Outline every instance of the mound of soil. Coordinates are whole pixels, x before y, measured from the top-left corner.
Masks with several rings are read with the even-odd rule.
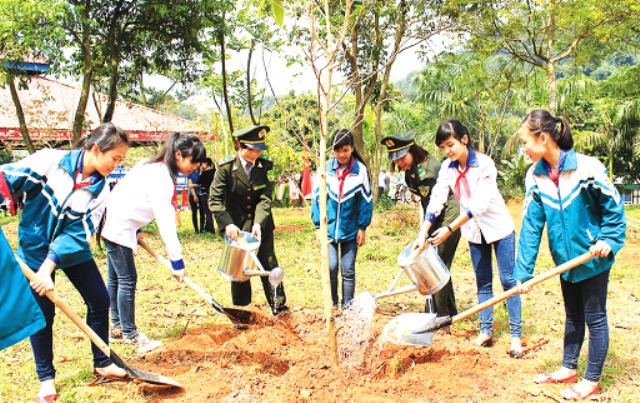
[[[185,386],[185,390],[139,383],[139,392],[151,401],[179,401],[183,402],[247,400],[290,401],[322,400],[393,401],[403,400],[446,401],[453,399],[465,401],[546,400],[551,396],[558,396],[560,388],[555,385],[542,387],[532,384],[531,378],[541,367],[533,357],[537,349],[546,345],[548,340],[525,340],[525,357],[517,361],[508,356],[509,337],[496,340],[491,348],[476,347],[469,341],[476,335],[468,331],[455,329],[450,333],[443,329],[435,332],[432,345],[423,347],[380,344],[379,335],[391,316],[378,313],[374,319],[372,336],[365,343],[364,359],[355,365],[332,365],[330,358],[323,310],[300,309],[281,314],[272,322],[268,321],[239,330],[232,325],[217,325],[190,331],[158,350],[130,364],[135,367],[169,376]]]

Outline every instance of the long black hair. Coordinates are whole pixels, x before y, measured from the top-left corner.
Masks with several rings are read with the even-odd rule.
[[[542,109],[531,111],[523,120],[522,125],[526,125],[531,133],[538,137],[543,133],[549,134],[561,149],[567,150],[573,148],[574,143],[567,119],[560,116],[555,116],[546,110]]]
[[[100,152],[106,152],[113,149],[121,144],[129,146],[129,140],[124,130],[110,122],[107,122],[100,125],[89,134],[82,138],[75,144],[74,148],[77,149],[91,150],[94,144],[99,148]]]
[[[412,155],[413,159],[413,165],[416,166],[420,164],[426,160],[430,157],[430,153],[428,151],[414,143],[409,148],[408,152]]]
[[[181,134],[176,132],[170,135],[161,151],[149,160],[148,163],[163,162],[166,164],[174,180],[178,174],[178,168],[175,155],[178,150],[183,158],[191,157],[192,163],[201,163],[205,161],[206,157],[206,151],[203,145],[197,136],[188,134]]]
[[[331,140],[332,150],[338,150],[346,145],[350,145],[353,149],[352,156],[364,166],[367,171],[367,178],[369,182],[369,186],[371,186],[371,173],[363,159],[357,151],[355,144],[355,138],[353,134],[350,130],[346,129],[339,129],[334,132]]]
[[[362,163],[366,168],[366,165],[363,159],[358,152],[355,146],[355,138],[352,132],[347,129],[339,129],[334,132],[331,142],[331,147],[333,151],[340,149],[346,145],[350,145],[353,149],[352,155],[353,155],[355,159]]]

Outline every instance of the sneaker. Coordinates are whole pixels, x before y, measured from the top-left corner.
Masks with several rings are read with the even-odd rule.
[[[112,343],[122,343],[124,339],[124,336],[122,332],[122,328],[119,326],[115,326],[117,327],[112,328],[110,332],[109,338],[109,342]]]
[[[161,346],[163,344],[157,340],[151,340],[143,333],[137,333],[134,337],[130,338],[126,337],[124,338],[123,343],[133,345],[137,347],[137,353],[143,353],[151,351]]]

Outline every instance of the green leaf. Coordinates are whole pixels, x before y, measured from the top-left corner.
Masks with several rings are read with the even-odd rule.
[[[284,21],[284,9],[281,0],[271,0],[271,8],[272,14],[276,22],[279,26],[282,26]]]

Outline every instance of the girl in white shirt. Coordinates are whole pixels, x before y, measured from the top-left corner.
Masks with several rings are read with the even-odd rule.
[[[497,170],[491,158],[474,150],[469,145],[470,137],[465,125],[454,119],[448,119],[441,124],[436,135],[436,144],[448,158],[443,162],[427,208],[424,222],[415,245],[422,245],[435,218],[439,216],[451,190],[460,202],[460,216],[449,225],[440,228],[432,233],[431,243],[437,246],[445,241],[457,228],[461,228],[462,236],[468,240],[475,273],[478,292],[478,302],[481,303],[493,297],[492,284],[492,247],[495,252],[501,284],[505,291],[517,286],[513,274],[515,259],[515,226],[497,186]],[[521,339],[521,302],[519,294],[505,300],[509,316],[511,340],[510,356],[514,358],[522,357]],[[489,307],[479,313],[481,328],[480,334],[473,342],[479,346],[492,346],[493,307]]]
[[[135,323],[135,294],[137,275],[134,258],[134,252],[137,248],[137,233],[140,228],[155,219],[171,260],[173,275],[178,281],[182,281],[185,275],[185,267],[182,257],[182,248],[177,235],[175,209],[172,203],[176,179],[178,172],[188,175],[197,169],[207,156],[203,145],[196,136],[173,133],[166,142],[163,149],[152,159],[138,163],[114,188],[107,205],[106,221],[101,236],[106,246],[108,265],[108,288],[110,296],[110,308],[112,325],[111,340],[136,345],[139,352],[149,351],[159,346],[161,342],[149,340],[143,333],[139,333]]]

